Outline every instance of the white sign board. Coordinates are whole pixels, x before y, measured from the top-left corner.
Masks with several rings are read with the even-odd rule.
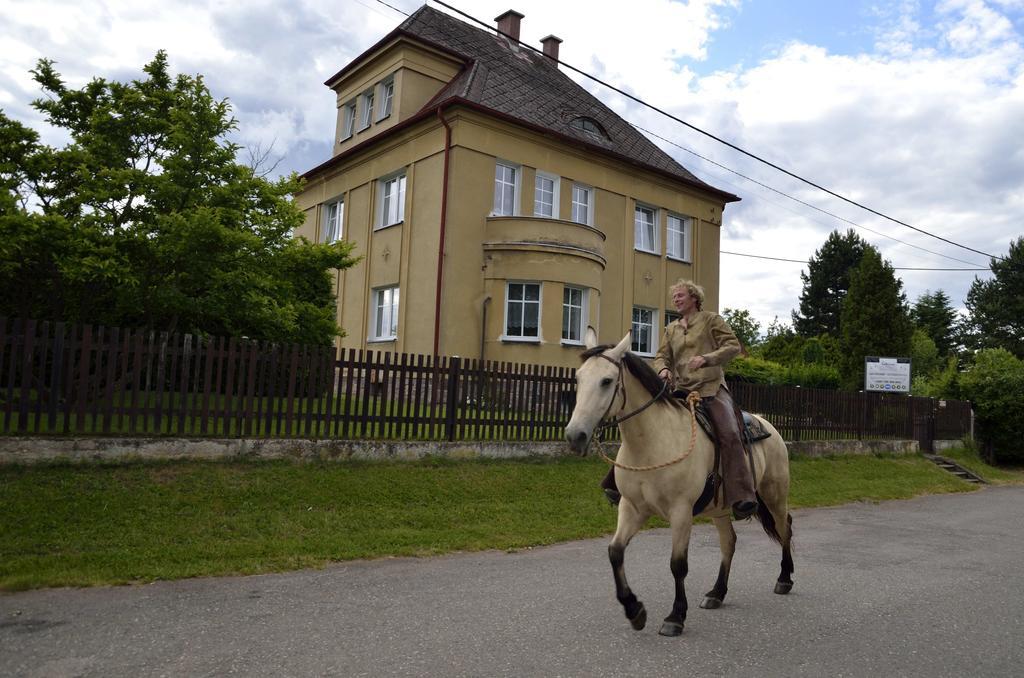
[[[865,391],[875,391],[905,393],[909,393],[910,389],[911,369],[911,358],[878,357],[868,356],[865,360]]]

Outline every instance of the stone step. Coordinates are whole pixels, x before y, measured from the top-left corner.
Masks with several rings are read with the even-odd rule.
[[[959,477],[968,482],[979,484],[987,484],[985,480],[953,461],[937,455],[924,453],[924,456],[941,468]]]

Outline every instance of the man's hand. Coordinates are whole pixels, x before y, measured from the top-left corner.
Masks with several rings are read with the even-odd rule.
[[[704,356],[699,355],[692,358],[688,361],[687,366],[689,370],[694,370],[699,369],[707,365],[707,361]]]
[[[658,375],[663,381],[670,385],[671,385],[674,380],[673,376],[671,372],[668,368],[663,368],[659,371]]]

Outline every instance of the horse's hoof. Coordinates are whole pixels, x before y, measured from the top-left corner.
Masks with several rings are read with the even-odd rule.
[[[774,593],[782,595],[788,594],[792,590],[793,586],[793,582],[788,582],[778,581],[775,586]]]
[[[635,630],[641,630],[645,627],[647,619],[647,614],[643,603],[640,603],[638,612],[634,617],[629,619],[630,623]]]
[[[659,631],[659,635],[669,637],[675,637],[681,635],[684,627],[682,623],[671,621],[665,621],[662,625]]]
[[[706,596],[700,604],[701,609],[717,609],[721,607],[723,601],[721,599],[709,596]]]

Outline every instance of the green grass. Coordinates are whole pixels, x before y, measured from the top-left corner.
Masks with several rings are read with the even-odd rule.
[[[918,455],[848,456],[836,456],[816,458],[796,458],[791,461],[791,480],[790,503],[794,508],[838,505],[858,501],[877,501],[912,498],[919,495],[970,491],[976,487],[943,470]]]
[[[990,484],[998,485],[1015,484],[1024,484],[1024,467],[999,467],[991,466],[981,459],[976,450],[970,447],[964,447],[938,452],[940,456],[950,458],[981,477]]]
[[[607,466],[595,459],[562,458],[512,461],[425,461],[410,463],[174,462],[0,467],[0,590],[18,590],[51,586],[119,584],[201,576],[243,574],[321,567],[333,561],[391,556],[421,556],[468,550],[521,548],[607,534],[614,530],[615,514],[605,502],[597,485]],[[910,497],[927,493],[969,491],[972,487],[919,457],[838,457],[793,460],[792,506],[803,507]]]

